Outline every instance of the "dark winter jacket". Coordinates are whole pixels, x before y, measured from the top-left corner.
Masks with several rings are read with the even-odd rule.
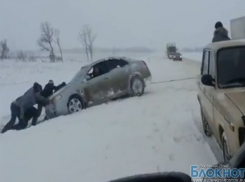
[[[65,81],[64,83],[63,81],[60,85],[54,86],[54,84],[49,83],[45,85],[45,86],[41,94],[42,96],[46,98],[50,97],[53,93],[57,91],[66,85]]]
[[[40,104],[45,105],[49,104],[49,100],[45,98],[38,94],[36,94],[34,93],[34,89],[33,87],[31,88],[22,96],[16,99],[13,103],[18,106],[20,107],[20,118],[24,119],[24,115],[25,111],[36,104]]]
[[[49,83],[47,84],[46,84],[41,94],[42,96],[46,98],[50,97],[53,93],[53,92],[55,89],[55,88],[54,84]]]
[[[225,28],[221,27],[217,29],[214,31],[214,36],[212,40],[212,42],[217,42],[222,41],[231,40],[228,35],[228,32]]]

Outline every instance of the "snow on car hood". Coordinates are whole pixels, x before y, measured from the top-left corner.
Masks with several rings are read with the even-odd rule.
[[[245,92],[233,92],[232,93],[228,93],[224,94],[231,100],[232,100],[232,101],[237,108],[238,106],[238,108],[245,116]]]
[[[68,84],[60,89],[52,95],[51,94],[50,99],[52,99],[59,95],[61,93],[70,86],[70,83],[68,83]]]

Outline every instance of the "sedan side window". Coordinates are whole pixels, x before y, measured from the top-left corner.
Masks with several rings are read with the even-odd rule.
[[[122,67],[126,66],[127,64],[128,66],[128,62],[122,59],[121,59],[119,60],[118,61],[119,65]]]
[[[96,77],[98,77],[104,74],[108,73],[108,69],[106,63],[104,62],[100,62],[102,63],[99,63],[93,66],[88,72],[86,78],[88,80],[90,80]]]
[[[113,70],[113,69],[122,67],[126,64],[121,62],[123,61],[116,59],[112,59],[107,61],[106,62],[107,66],[109,71]]]
[[[205,50],[203,54],[202,66],[201,73],[202,75],[209,74],[209,60],[210,52],[206,50]]]

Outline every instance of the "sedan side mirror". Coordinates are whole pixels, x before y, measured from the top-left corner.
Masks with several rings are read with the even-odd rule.
[[[202,84],[208,86],[214,86],[213,81],[213,79],[211,75],[206,74],[202,76],[201,79]]]

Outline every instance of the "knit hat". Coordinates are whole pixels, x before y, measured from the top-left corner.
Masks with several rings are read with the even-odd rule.
[[[41,92],[42,92],[42,86],[36,82],[33,84],[34,93]]]
[[[49,80],[48,84],[49,83],[50,84],[54,84],[53,80]]]
[[[215,28],[216,29],[223,27],[223,25],[219,20],[217,23],[216,21]]]

